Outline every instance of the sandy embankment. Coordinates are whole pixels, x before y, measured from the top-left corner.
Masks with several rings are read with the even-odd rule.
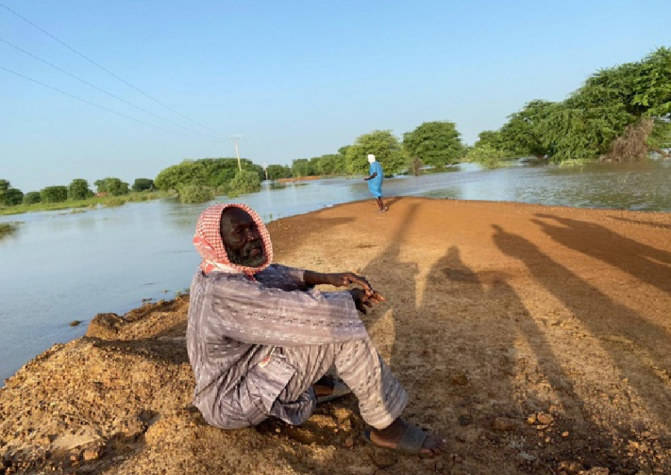
[[[515,204],[402,198],[390,201],[390,213],[378,215],[373,201],[352,203],[271,223],[277,262],[324,271],[354,270],[364,274],[389,300],[364,318],[374,339],[412,398],[406,414],[412,421],[449,437],[449,453],[434,460],[402,456],[365,445],[359,436],[363,427],[353,396],[324,406],[301,428],[292,428],[272,421],[250,430],[224,431],[208,427],[189,404],[193,383],[183,343],[188,298],[146,306],[123,317],[99,316],[89,328],[88,336],[44,352],[11,378],[0,392],[0,474],[63,471],[67,473],[139,474],[300,473],[402,474],[417,473],[488,474],[546,473],[671,474],[671,214],[576,209]]]

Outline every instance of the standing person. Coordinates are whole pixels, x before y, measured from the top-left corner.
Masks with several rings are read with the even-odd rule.
[[[369,171],[369,175],[363,179],[368,182],[369,191],[375,197],[379,210],[379,214],[388,211],[388,207],[385,206],[382,199],[383,170],[381,164],[377,162],[374,154],[368,154],[368,161],[370,164]]]
[[[352,273],[325,274],[273,264],[271,239],[259,216],[242,203],[210,206],[199,217],[193,243],[203,259],[191,285],[187,335],[187,348],[196,383],[194,403],[209,424],[226,430],[252,426],[270,417],[278,418],[292,425],[300,425],[312,414],[317,403],[345,393],[342,389],[346,384],[358,399],[361,417],[373,428],[365,433],[366,440],[378,446],[399,451],[432,456],[444,452],[446,441],[424,431],[400,417],[409,397],[376,350],[357,312],[366,313],[366,309],[384,300],[363,277]],[[341,287],[356,286],[348,291],[322,292],[313,287],[321,283]],[[324,377],[333,365],[341,380],[330,381]]]

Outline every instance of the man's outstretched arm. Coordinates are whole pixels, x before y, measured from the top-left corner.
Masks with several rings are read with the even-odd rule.
[[[356,288],[346,292],[321,292],[316,289],[305,291],[286,291],[276,288],[269,288],[243,277],[222,275],[200,279],[199,284],[203,286],[201,291],[205,297],[203,308],[207,309],[208,334],[213,337],[224,336],[247,343],[287,346],[311,345],[347,341],[364,337],[367,333],[357,311],[376,303],[366,296],[363,290]]]

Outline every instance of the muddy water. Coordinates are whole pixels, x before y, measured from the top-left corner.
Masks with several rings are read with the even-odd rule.
[[[199,260],[191,245],[191,237],[198,214],[206,205],[182,205],[172,199],[85,211],[81,213],[60,212],[36,213],[0,218],[0,222],[21,221],[17,232],[0,241],[0,381],[14,373],[21,365],[56,342],[65,342],[82,335],[88,322],[98,312],[112,312],[120,314],[140,305],[144,299],[171,298],[189,286],[191,276]],[[386,196],[419,196],[471,200],[514,201],[555,205],[671,212],[671,161],[621,165],[593,165],[578,169],[522,166],[495,170],[481,170],[473,166],[461,166],[448,173],[387,179],[383,190]],[[370,198],[366,185],[362,180],[331,179],[279,187],[264,186],[261,192],[237,198],[259,211],[265,221],[308,212],[339,203]],[[69,326],[73,320],[83,321],[79,326]]]

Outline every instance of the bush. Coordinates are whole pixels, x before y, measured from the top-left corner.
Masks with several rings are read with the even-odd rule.
[[[130,190],[128,183],[122,181],[121,179],[112,177],[108,177],[100,180],[95,181],[94,184],[97,188],[98,193],[106,193],[113,196],[119,196],[128,194]]]
[[[415,177],[420,175],[422,171],[423,163],[421,159],[417,157],[416,157],[411,161],[410,165],[410,169],[412,173]]]
[[[228,196],[233,197],[237,196],[240,194],[256,192],[260,191],[261,187],[261,182],[257,173],[250,170],[241,170],[230,183],[228,194]]]
[[[24,196],[23,192],[18,189],[14,188],[9,188],[3,193],[1,202],[5,205],[10,206],[15,206],[21,204]]]
[[[505,152],[497,149],[487,144],[486,144],[473,147],[469,150],[466,156],[466,161],[477,163],[486,168],[492,169],[493,168],[497,168],[501,166],[501,162],[507,158],[508,154]]]
[[[23,199],[23,203],[27,205],[34,204],[41,202],[41,199],[40,192],[33,191],[25,194]]]
[[[139,192],[147,190],[153,190],[154,186],[154,181],[150,179],[144,178],[136,178],[132,186],[132,191]]]
[[[104,205],[108,207],[116,207],[124,205],[127,201],[123,198],[117,197],[114,197],[107,199],[104,201]]]
[[[93,196],[93,192],[89,188],[88,182],[84,179],[73,179],[71,183],[68,188],[68,198],[71,200],[83,200]]]
[[[68,187],[64,186],[51,186],[43,189],[40,191],[41,202],[48,203],[57,203],[66,201],[68,197]]]
[[[2,238],[11,234],[15,232],[17,228],[18,222],[12,222],[8,223],[0,223],[0,238]]]
[[[214,194],[210,188],[200,185],[183,185],[179,190],[179,196],[180,202],[185,203],[203,203],[214,199]]]

